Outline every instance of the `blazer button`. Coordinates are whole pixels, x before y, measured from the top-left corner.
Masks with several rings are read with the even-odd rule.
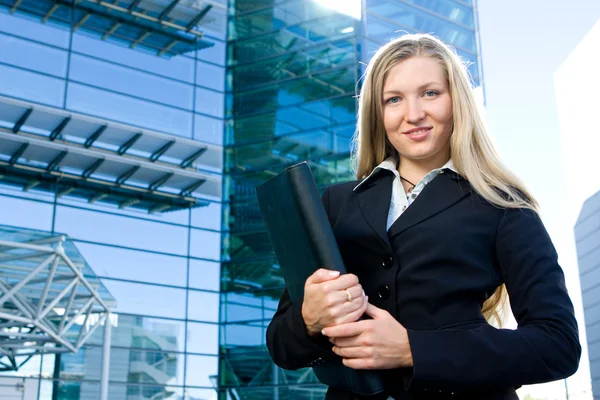
[[[392,267],[394,263],[394,258],[390,255],[385,255],[382,261],[382,265],[384,269],[388,269]]]
[[[390,290],[389,286],[385,285],[383,285],[378,288],[378,295],[382,300],[386,300],[389,298],[390,294]]]

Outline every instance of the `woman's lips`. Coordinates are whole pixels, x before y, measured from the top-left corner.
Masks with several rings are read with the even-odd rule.
[[[425,139],[429,134],[432,128],[428,127],[429,128],[424,128],[412,129],[404,133],[409,138],[412,140],[417,141],[421,141]]]

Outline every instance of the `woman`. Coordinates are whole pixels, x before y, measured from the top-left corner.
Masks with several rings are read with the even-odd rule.
[[[385,382],[385,392],[372,398],[392,399],[518,399],[514,389],[521,385],[551,381],[571,376],[577,369],[581,351],[576,322],[555,249],[537,213],[537,205],[522,183],[502,166],[492,146],[471,88],[468,74],[458,56],[439,40],[429,35],[406,35],[382,47],[369,63],[359,100],[356,159],[358,180],[329,187],[323,194],[324,205],[349,274],[341,275],[321,268],[307,280],[302,305],[292,305],[285,291],[267,332],[267,345],[275,363],[286,370],[319,365],[341,358],[346,368],[379,370]],[[513,313],[519,325],[516,330],[497,329],[507,289]],[[341,388],[330,387],[326,399],[352,399],[365,398]]]

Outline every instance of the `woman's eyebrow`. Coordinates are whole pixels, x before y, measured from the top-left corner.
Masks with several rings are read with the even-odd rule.
[[[417,91],[420,91],[427,87],[438,85],[439,86],[443,86],[442,84],[436,81],[431,81],[421,85],[417,88]],[[391,89],[383,92],[384,96],[386,94],[402,94],[402,91],[393,89]]]

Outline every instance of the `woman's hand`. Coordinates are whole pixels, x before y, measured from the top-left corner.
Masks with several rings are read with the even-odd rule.
[[[413,363],[411,350],[406,329],[393,317],[386,311],[369,304],[365,312],[372,318],[330,327],[323,329],[322,334],[329,337],[334,346],[333,351],[343,358],[343,365],[355,369],[391,369],[401,367],[411,367]]]
[[[319,269],[308,278],[305,284],[302,308],[302,315],[309,335],[314,336],[318,335],[325,327],[357,321],[363,314],[367,308],[368,302],[363,290],[356,276],[352,274],[345,274],[340,276],[340,272],[323,269]],[[352,301],[348,301],[350,292]]]

